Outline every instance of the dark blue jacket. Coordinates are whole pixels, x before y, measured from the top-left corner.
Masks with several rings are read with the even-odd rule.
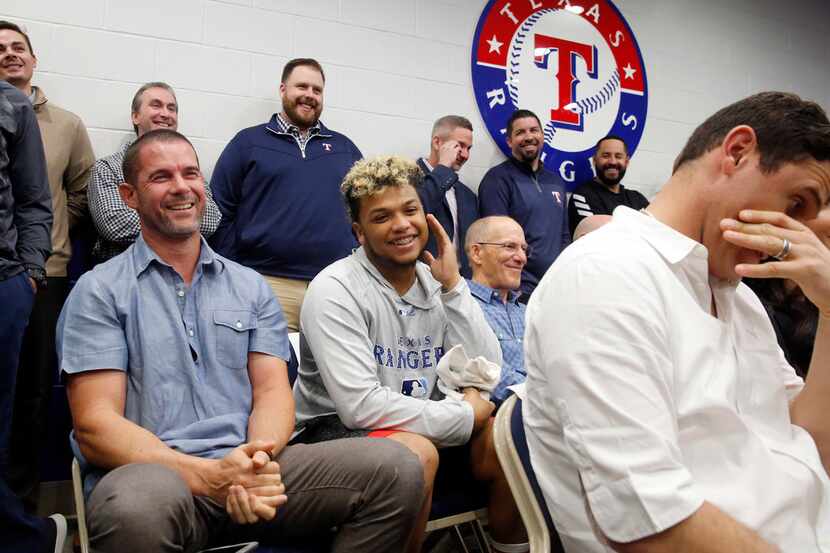
[[[28,269],[44,269],[45,262],[51,251],[52,206],[46,165],[40,131],[31,103],[25,95],[5,81],[0,80],[0,280],[6,280]]]
[[[302,280],[311,280],[326,266],[350,253],[356,244],[340,190],[341,181],[354,163],[362,157],[360,151],[348,138],[321,125],[320,133],[310,138],[303,153],[293,136],[282,131],[275,114],[269,123],[241,130],[228,144],[219,158],[211,180],[212,194],[222,214],[222,221],[209,242],[218,253],[264,274]]]
[[[566,186],[560,178],[540,165],[538,171],[534,173],[529,165],[511,158],[492,168],[485,174],[478,191],[479,205],[481,216],[506,215],[517,221],[524,231],[526,240],[532,250],[522,275],[521,291],[528,294],[532,293],[539,281],[564,248],[571,242],[567,216]]]
[[[431,213],[436,217],[451,239],[454,234],[452,216],[449,205],[446,199],[446,193],[450,188],[454,188],[457,202],[458,228],[459,236],[457,241],[458,247],[458,257],[460,272],[465,278],[472,278],[472,274],[464,247],[467,230],[472,223],[479,218],[478,202],[475,194],[459,180],[457,173],[448,167],[437,165],[431,171],[421,158],[417,162],[424,174],[418,191],[425,213]],[[433,255],[437,255],[437,246],[435,238],[431,233],[426,247]]]

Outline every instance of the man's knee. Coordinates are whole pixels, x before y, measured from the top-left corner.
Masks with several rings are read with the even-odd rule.
[[[150,529],[160,532],[165,528],[173,526],[180,526],[181,522],[192,510],[192,495],[183,479],[173,470],[160,465],[150,464],[131,464],[114,469],[105,476],[94,489],[87,505],[87,512],[91,534],[111,533],[115,528],[119,534],[125,537],[142,534]]]
[[[393,440],[385,439],[379,439],[375,445],[371,448],[379,492],[394,499],[395,503],[413,516],[418,512],[423,498],[425,486],[424,471],[421,461],[415,453],[407,447]],[[437,466],[437,450],[435,454]]]
[[[433,484],[439,463],[439,454],[435,445],[428,439],[420,435],[406,432],[399,432],[388,436],[388,439],[402,444],[416,456],[422,468],[425,485],[429,487]]]

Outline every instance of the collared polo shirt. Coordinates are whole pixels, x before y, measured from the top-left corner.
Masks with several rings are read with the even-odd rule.
[[[508,387],[525,381],[527,374],[525,370],[523,341],[525,326],[525,305],[518,302],[519,294],[512,291],[508,292],[507,303],[503,302],[499,292],[487,286],[472,280],[467,280],[472,295],[478,302],[490,326],[498,338],[502,353],[503,362],[500,381],[491,393],[491,399],[497,404],[503,402],[509,394]]]
[[[183,453],[217,459],[246,440],[248,419],[252,406],[252,390],[247,368],[248,352],[259,352],[289,360],[289,349],[285,323],[279,304],[262,276],[214,253],[202,239],[199,259],[191,284],[187,285],[175,270],[159,258],[141,236],[127,251],[82,276],[70,295],[58,321],[57,336],[60,369],[67,374],[106,369],[125,371],[127,378],[125,417],[159,437],[165,444]]]
[[[321,129],[319,121],[318,121],[304,133],[300,131],[299,127],[287,121],[283,118],[281,112],[276,114],[277,123],[281,131],[288,134],[293,137],[303,154],[305,153],[306,146],[309,140],[320,133]]]
[[[764,308],[748,286],[709,277],[707,248],[646,214],[618,206],[612,222],[579,240],[563,252],[542,280],[528,306],[526,335],[527,395],[524,414],[530,452],[545,499],[567,551],[612,552],[605,539],[627,543],[659,533],[691,516],[706,500],[786,552],[823,553],[830,551],[830,482],[810,433],[790,421],[789,403],[804,385],[784,359]],[[711,314],[714,300],[718,317]]]

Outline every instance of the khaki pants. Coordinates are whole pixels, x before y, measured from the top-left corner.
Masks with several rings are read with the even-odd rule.
[[[262,275],[272,289],[280,304],[286,321],[289,332],[299,332],[299,327],[300,313],[303,300],[309,284],[308,281],[266,275]]]

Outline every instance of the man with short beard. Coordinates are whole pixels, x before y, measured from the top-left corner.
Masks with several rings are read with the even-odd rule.
[[[639,191],[625,188],[621,182],[625,175],[629,160],[627,147],[621,136],[609,135],[602,138],[597,144],[593,158],[596,177],[575,188],[569,202],[568,213],[571,234],[573,235],[577,225],[584,219],[593,215],[611,215],[616,207],[624,205],[637,211],[650,205],[648,201]]]
[[[507,123],[506,139],[512,155],[508,160],[490,169],[482,179],[478,192],[481,217],[504,215],[512,217],[522,228],[531,251],[521,277],[521,302],[526,303],[541,278],[560,253],[571,242],[565,205],[566,189],[564,182],[555,174],[545,169],[540,157],[543,146],[543,131],[538,117],[532,111],[521,109],[513,113]]]
[[[225,148],[218,161],[210,184],[222,214],[222,221],[211,243],[219,253],[255,270],[264,276],[280,301],[290,331],[299,331],[299,313],[308,284],[324,267],[349,254],[356,244],[350,229],[339,191],[340,184],[350,167],[363,156],[354,143],[345,136],[329,129],[320,122],[325,82],[324,71],[317,61],[309,58],[298,58],[288,62],[283,70],[279,89],[283,110],[273,115],[269,122],[240,131]]]

